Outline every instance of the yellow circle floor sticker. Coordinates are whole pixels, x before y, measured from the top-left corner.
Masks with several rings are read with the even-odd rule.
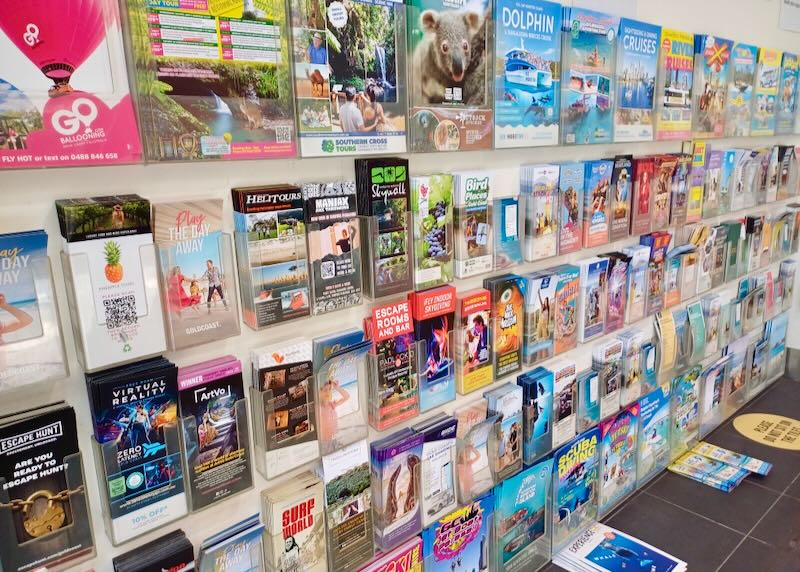
[[[749,413],[737,416],[733,422],[734,428],[745,437],[768,446],[789,450],[800,451],[800,420],[767,413]]]

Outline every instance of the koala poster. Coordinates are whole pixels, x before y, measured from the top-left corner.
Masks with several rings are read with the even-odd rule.
[[[292,49],[301,156],[356,155],[406,152],[406,68],[405,8],[402,0],[388,0],[377,2],[369,0],[297,0],[291,2]]]
[[[491,60],[492,0],[411,0],[409,6],[408,42],[411,54],[409,151],[424,152],[491,149],[493,137],[493,116],[490,84],[492,72]]]

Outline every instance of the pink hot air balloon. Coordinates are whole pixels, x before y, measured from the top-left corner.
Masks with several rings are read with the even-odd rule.
[[[24,55],[55,83],[49,90],[49,95],[53,97],[74,91],[69,83],[73,72],[92,54],[106,34],[103,6],[107,0],[4,0],[0,13],[0,27]]]

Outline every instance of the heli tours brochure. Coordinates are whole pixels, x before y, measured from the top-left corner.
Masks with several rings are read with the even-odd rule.
[[[616,39],[619,19],[612,15],[574,7],[565,11],[562,25],[564,40],[561,71],[562,75],[561,85],[562,93],[561,109],[562,125],[562,141],[564,145],[610,143],[613,139],[613,120],[614,74]]]
[[[614,142],[653,141],[653,134],[656,75],[661,27],[650,24],[624,18],[620,20],[617,42],[617,57],[616,66],[617,88],[615,109]]]
[[[291,52],[294,74],[294,87],[300,152],[303,157],[389,153],[402,153],[406,151],[406,67],[405,8],[403,3],[392,0],[379,3],[361,0],[344,3],[333,0],[303,0],[289,4],[292,30],[291,51],[283,51],[283,58]]]
[[[495,148],[523,147],[549,145],[557,145],[559,141],[561,40],[562,8],[559,4],[542,0],[497,0],[494,7],[495,37],[494,101],[495,105]]]
[[[0,52],[4,55],[0,70],[0,114],[3,118],[0,139],[0,169],[130,163],[141,161],[142,153],[136,119],[128,85],[118,3],[113,0],[38,0],[34,2],[13,1],[5,3],[0,23]]]
[[[310,300],[302,190],[289,184],[262,187],[241,187],[232,189],[235,230],[235,239],[244,322],[251,328],[256,330],[287,320],[310,315]]]
[[[451,2],[442,0],[411,0],[408,5],[409,103],[409,152],[487,150],[493,148],[493,114],[491,97],[493,73],[491,61],[492,0],[483,0]],[[405,51],[398,50],[398,54],[405,55]]]
[[[289,45],[284,4],[270,1],[234,0],[219,5],[209,2],[164,2],[149,0],[133,0],[127,3],[128,28],[131,33],[128,44],[146,159],[152,161],[214,160],[283,158],[296,156],[296,138],[290,74]]]
[[[192,202],[158,203],[153,205],[154,221],[154,239],[160,255],[162,294],[168,317],[166,321],[172,347],[178,349],[238,335],[240,331],[234,272],[229,245],[222,231],[223,202],[220,198]]]

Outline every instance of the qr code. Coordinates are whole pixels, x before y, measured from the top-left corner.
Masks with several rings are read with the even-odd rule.
[[[322,279],[329,279],[335,277],[336,272],[335,271],[335,263],[332,261],[321,262],[321,275]]]
[[[103,300],[105,311],[105,319],[106,327],[110,330],[129,325],[136,324],[138,320],[136,309],[136,300],[134,294],[117,298]]]
[[[292,126],[275,126],[276,142],[280,143],[284,143],[291,142],[292,138]]]

